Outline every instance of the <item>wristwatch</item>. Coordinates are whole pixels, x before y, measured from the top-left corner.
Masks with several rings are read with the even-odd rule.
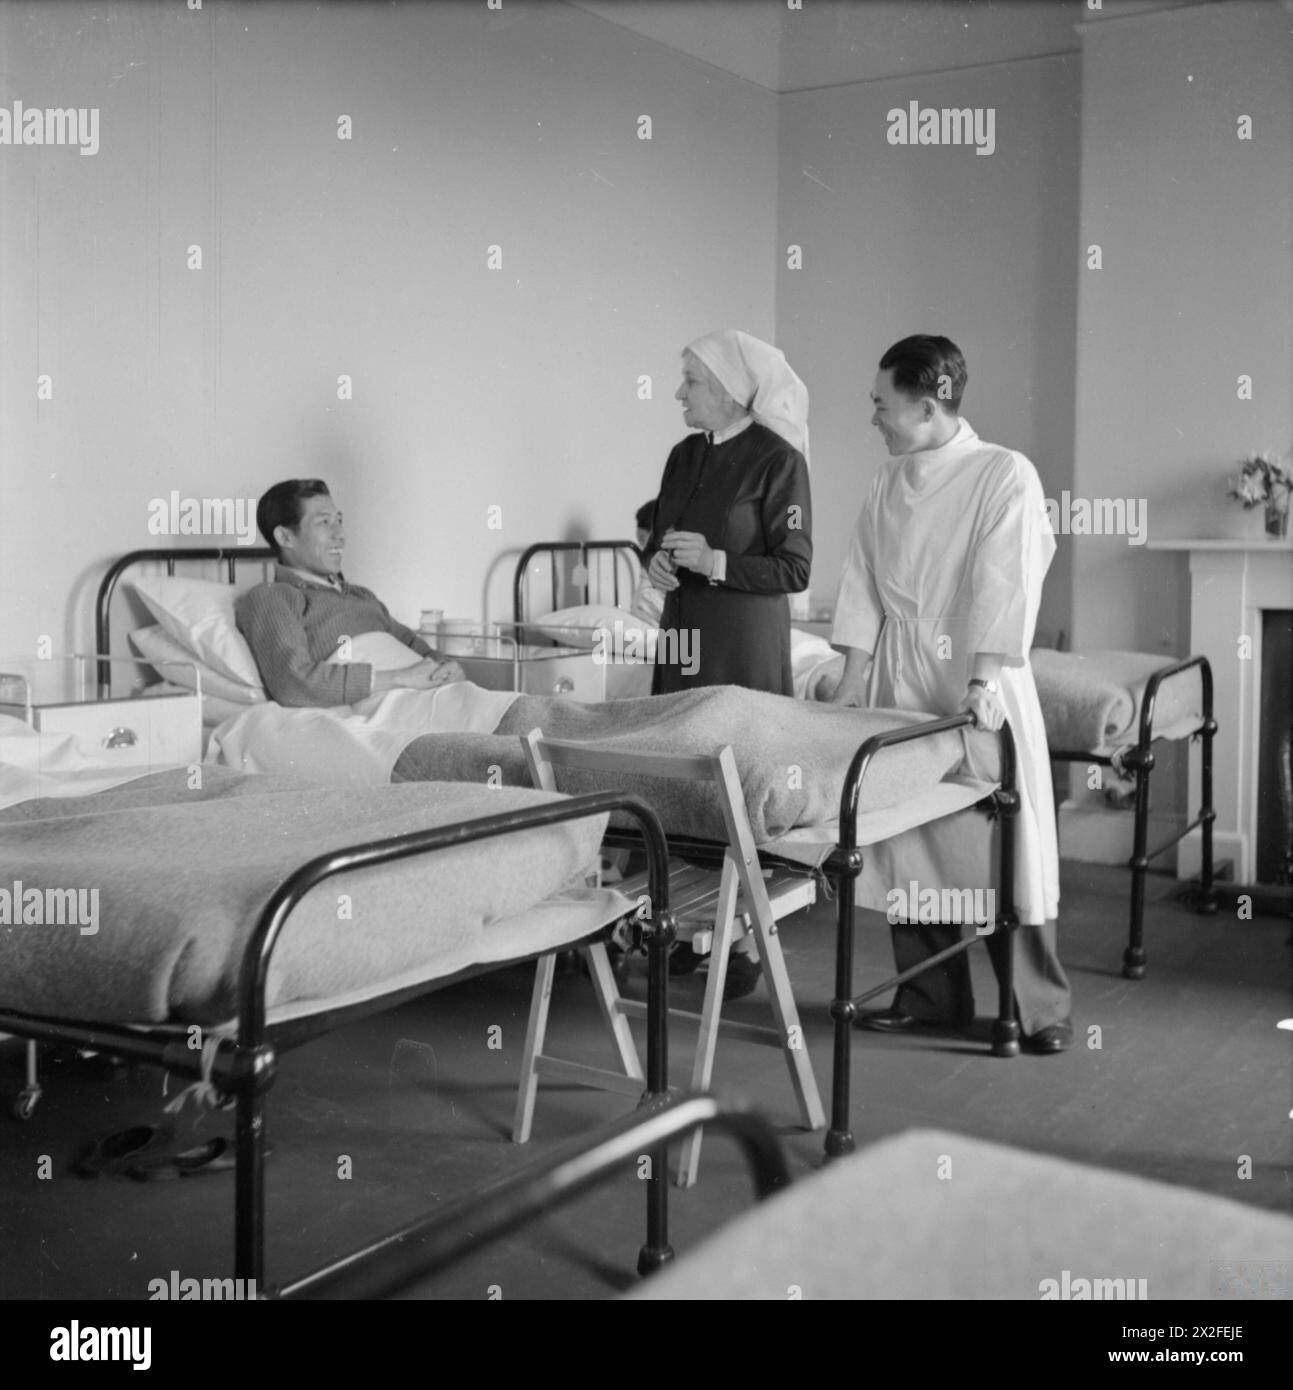
[[[1000,684],[995,680],[989,680],[975,677],[969,680],[968,685],[980,687],[990,694],[995,695],[1000,695]]]

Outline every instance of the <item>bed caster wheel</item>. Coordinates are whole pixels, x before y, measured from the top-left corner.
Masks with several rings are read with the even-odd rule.
[[[29,1121],[34,1113],[42,1092],[39,1087],[23,1089],[16,1099],[12,1108],[12,1113],[17,1120],[24,1122]]]

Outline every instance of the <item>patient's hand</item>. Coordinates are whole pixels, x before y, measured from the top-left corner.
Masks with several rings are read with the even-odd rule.
[[[454,661],[443,661],[438,664],[430,679],[430,685],[434,687],[449,683],[460,682],[466,679],[465,674],[459,664]]]
[[[452,675],[445,676],[438,674],[448,668],[457,672],[457,679],[463,679],[461,668],[452,662],[442,662],[428,657],[412,665],[390,672],[374,674],[374,691],[383,688],[401,688],[424,689],[445,683],[446,679],[455,679]]]

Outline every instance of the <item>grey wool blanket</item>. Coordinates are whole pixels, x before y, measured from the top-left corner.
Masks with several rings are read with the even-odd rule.
[[[0,1001],[17,1011],[85,1020],[219,1023],[233,1016],[242,951],[271,892],[301,864],[330,850],[552,801],[551,793],[438,784],[344,790],[207,767],[196,790],[183,770],[159,773],[92,796],[29,800],[0,812],[0,937]],[[603,815],[447,849],[331,878],[312,890],[289,919],[270,962],[268,1005],[379,994],[390,987],[453,974],[472,965],[524,957],[590,933],[628,908],[624,899],[607,910],[610,893],[563,892],[595,863],[607,818]],[[567,905],[583,897],[602,915],[588,925]]]
[[[844,778],[853,753],[871,735],[925,721],[928,716],[897,711],[860,710],[821,705],[731,686],[717,686],[671,695],[591,705],[560,697],[519,696],[493,734],[432,734],[415,738],[394,766],[393,781],[462,780],[528,787],[530,780],[519,737],[537,728],[550,738],[575,741],[603,750],[713,755],[729,744],[733,749],[755,842],[765,843],[799,826],[826,825],[836,821]],[[882,810],[947,777],[963,762],[965,747],[961,733],[952,731],[882,752],[863,782],[862,810]],[[640,794],[659,814],[668,832],[710,839],[726,837],[718,796],[711,785],[633,775],[616,775],[615,788]],[[558,784],[563,792],[580,793],[605,788],[607,774],[562,771]]]
[[[1107,754],[1137,741],[1141,707],[1152,672],[1174,663],[1176,658],[1140,653],[1113,651],[1059,652],[1036,648],[1030,657],[1050,748],[1058,750]],[[1198,667],[1165,680],[1155,705],[1154,727],[1165,738],[1179,738],[1198,727],[1202,717],[1202,688]]]

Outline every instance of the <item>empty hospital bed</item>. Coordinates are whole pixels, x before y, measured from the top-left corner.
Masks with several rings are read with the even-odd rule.
[[[667,1086],[666,945],[670,934],[664,836],[651,810],[633,796],[610,793],[575,799],[517,789],[494,792],[457,784],[342,790],[209,768],[195,787],[188,768],[137,777],[90,796],[38,797],[0,810],[0,857],[32,906],[79,884],[95,886],[94,923],[25,924],[0,932],[0,1031],[17,1037],[89,1048],[163,1068],[204,1088],[209,1099],[236,1103],[235,1276],[264,1284],[266,1099],[283,1052],[337,1026],[481,970],[585,940],[632,913],[650,955],[646,1090],[662,1095]],[[614,890],[568,888],[595,862],[606,818],[614,810],[639,823],[649,848],[651,917]],[[667,1249],[666,1197],[653,1177],[643,1264],[657,1264]]]
[[[1143,979],[1148,961],[1144,943],[1145,878],[1150,864],[1196,828],[1200,831],[1201,862],[1196,904],[1199,913],[1210,914],[1218,911],[1213,881],[1212,757],[1217,724],[1213,714],[1213,682],[1210,664],[1204,655],[1179,660],[1146,654],[1109,651],[1064,652],[1038,648],[1030,656],[1042,708],[1051,759],[1108,768],[1134,781],[1134,851],[1128,864],[1131,874],[1128,944],[1123,953],[1123,977]],[[1200,741],[1200,781],[1202,804],[1196,816],[1152,850],[1148,845],[1151,775],[1156,763],[1155,743],[1184,739]]]

